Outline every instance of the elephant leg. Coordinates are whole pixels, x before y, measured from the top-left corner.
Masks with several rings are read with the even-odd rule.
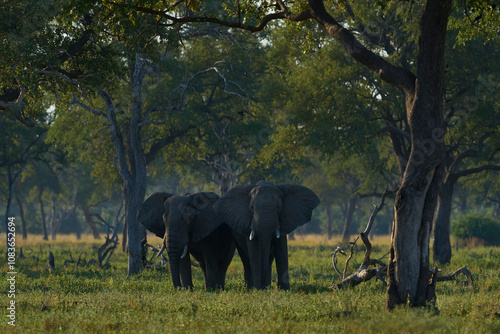
[[[219,288],[221,288],[218,281],[219,265],[217,260],[214,256],[210,255],[208,255],[205,260],[206,260],[206,264],[205,281],[205,288],[208,290],[215,290]]]
[[[232,241],[232,237],[229,242],[224,246],[226,246],[221,254],[223,259],[219,261],[218,268],[219,268],[218,275],[218,285],[223,289],[224,289],[227,270],[234,256],[235,250],[235,243],[233,239]]]
[[[180,271],[181,281],[182,287],[192,289],[193,287],[192,277],[191,266],[191,259],[189,254],[186,254],[185,258],[180,259]]]
[[[216,246],[215,248],[212,244],[208,245],[204,251],[204,259],[206,268],[205,275],[205,285],[207,289],[215,290],[216,289],[224,289],[225,281],[225,275],[234,255],[235,249],[234,243],[231,238],[229,243],[224,243]]]
[[[272,279],[272,268],[273,262],[275,258],[275,246],[273,241],[270,246],[269,256],[268,265],[268,280],[270,286]]]
[[[251,267],[247,242],[248,237],[243,236],[243,235],[233,231],[233,237],[235,241],[235,245],[244,268],[244,277],[246,288],[250,289],[254,287],[252,272]]]
[[[283,235],[279,238],[275,239],[275,253],[276,267],[278,279],[278,288],[284,290],[289,290],[290,288],[289,278],[288,261],[287,235]]]

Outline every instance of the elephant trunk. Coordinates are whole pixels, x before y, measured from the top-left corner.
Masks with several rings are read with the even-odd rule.
[[[275,232],[274,229],[266,229],[258,231],[257,236],[259,258],[258,263],[258,277],[254,277],[255,285],[257,289],[264,289],[268,288],[271,284],[271,268],[273,256],[272,258],[271,254],[272,240]]]
[[[175,233],[171,233],[165,236],[165,242],[169,260],[169,264],[171,276],[174,288],[182,287],[181,278],[181,259],[186,255],[187,251],[187,243],[184,245],[178,243],[180,239]]]
[[[182,287],[181,283],[180,276],[180,268],[179,270],[180,264],[180,256],[179,256],[170,252],[168,253],[169,259],[169,264],[171,276],[174,288]]]
[[[270,255],[271,239],[269,235],[259,239],[259,251],[261,255],[260,266],[260,275],[258,287],[260,289],[264,289],[268,288],[271,284],[271,268],[272,262],[271,264],[272,259],[270,259]]]

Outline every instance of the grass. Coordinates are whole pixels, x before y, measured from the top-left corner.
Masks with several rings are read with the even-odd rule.
[[[153,332],[184,333],[191,330],[204,333],[272,333],[277,332],[312,333],[500,333],[500,249],[491,247],[463,248],[455,251],[451,264],[441,268],[445,274],[465,265],[472,271],[475,283],[473,288],[454,282],[438,283],[437,304],[440,314],[425,309],[402,307],[391,312],[384,311],[386,292],[381,283],[373,280],[351,289],[337,291],[330,288],[333,281],[340,280],[331,267],[331,254],[339,241],[316,236],[298,236],[289,243],[291,291],[245,291],[241,263],[236,255],[228,271],[225,292],[205,292],[202,286],[202,275],[199,268],[193,268],[195,291],[174,290],[170,280],[168,268],[162,267],[147,269],[135,276],[127,276],[127,256],[118,250],[112,257],[110,267],[102,269],[94,265],[78,266],[74,264],[63,265],[71,252],[75,261],[81,253],[83,259],[96,258],[97,248],[102,242],[87,237],[77,240],[73,237],[58,236],[58,241],[44,241],[37,237],[25,240],[17,240],[17,252],[21,246],[27,259],[16,261],[16,328],[7,324],[7,307],[10,300],[4,292],[0,300],[4,314],[0,326],[0,333],[149,333]],[[377,237],[373,240],[375,247],[373,257],[381,257],[388,251],[389,237]],[[7,265],[3,258],[0,262],[2,269],[0,284],[1,291],[8,291]],[[55,272],[46,271],[49,249],[55,254]],[[362,259],[363,247],[358,247],[358,252],[351,261],[351,272]],[[344,258],[339,258],[339,265],[342,270]]]

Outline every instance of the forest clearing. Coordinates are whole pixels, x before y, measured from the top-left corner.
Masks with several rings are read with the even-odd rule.
[[[4,320],[0,325],[0,331],[4,333],[149,333],[153,332],[180,333],[191,331],[202,333],[275,333],[281,332],[310,333],[492,333],[500,331],[500,249],[496,247],[459,248],[450,264],[440,268],[443,274],[449,274],[459,267],[466,266],[471,270],[474,282],[473,287],[468,286],[465,277],[459,277],[458,281],[438,282],[436,308],[412,308],[403,305],[390,312],[384,310],[386,287],[375,279],[352,288],[338,290],[332,287],[332,282],[339,283],[340,277],[333,271],[331,256],[339,240],[338,236],[329,241],[325,237],[314,235],[298,236],[289,242],[290,268],[290,291],[277,291],[274,272],[272,288],[261,291],[246,291],[243,280],[243,268],[236,254],[227,272],[225,291],[209,292],[204,290],[202,273],[199,268],[193,268],[194,291],[174,290],[170,278],[168,266],[153,266],[134,276],[127,275],[127,255],[118,250],[111,258],[108,267],[104,268],[89,264],[89,260],[96,257],[97,248],[103,243],[86,236],[79,240],[74,236],[60,236],[58,241],[49,242],[33,237],[26,241],[20,240],[16,251],[23,247],[24,260],[16,259],[16,327],[11,327]],[[373,257],[378,258],[386,255],[390,242],[390,237],[375,236]],[[364,248],[359,244],[348,271],[353,271],[362,259]],[[0,289],[7,291],[6,264],[2,258],[2,274]],[[47,270],[49,250],[53,252],[55,260],[55,271]],[[79,257],[87,264],[63,263],[71,257],[76,261]],[[339,257],[338,266],[342,271],[346,257]],[[2,308],[5,314],[7,298],[3,295]],[[151,239],[151,244],[160,244],[162,239]]]
[[[500,4],[490,0],[357,0],[230,0],[226,1],[158,0],[112,1],[102,0],[20,0],[0,2],[0,209],[1,307],[5,311],[0,331],[27,333],[49,332],[92,333],[208,332],[219,333],[287,332],[310,333],[500,333]]]

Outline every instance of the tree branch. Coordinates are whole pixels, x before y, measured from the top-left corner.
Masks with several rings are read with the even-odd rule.
[[[454,177],[458,178],[478,173],[488,170],[500,170],[500,165],[498,165],[487,164],[479,167],[467,169],[453,174]]]
[[[167,145],[173,143],[176,139],[181,137],[187,133],[195,127],[196,126],[193,125],[189,126],[185,129],[179,131],[173,132],[167,137],[165,137],[159,140],[152,145],[148,153],[145,154],[146,161],[146,165],[147,165],[153,161],[156,157],[160,150]]]
[[[298,14],[291,13],[287,10],[282,1],[278,1],[278,5],[281,7],[282,11],[265,15],[257,25],[249,25],[239,22],[235,22],[226,20],[222,20],[214,17],[185,15],[181,17],[177,17],[170,15],[170,11],[156,10],[151,8],[147,8],[139,6],[132,6],[130,7],[126,4],[112,2],[111,4],[120,7],[132,8],[140,12],[157,15],[168,22],[166,23],[161,23],[160,26],[170,26],[187,23],[212,23],[228,27],[243,29],[252,32],[262,31],[267,25],[271,21],[279,19],[285,19],[293,21],[303,21],[312,18],[310,9]]]
[[[3,100],[0,100],[0,110],[4,110],[11,116],[25,125],[33,128],[36,124],[32,121],[25,117],[22,112],[22,105],[25,93],[26,93],[26,89],[20,89],[17,97],[15,100],[7,102]],[[13,109],[21,110],[21,114],[14,112]]]
[[[343,277],[343,275],[340,271],[337,266],[336,254],[339,252],[344,255],[346,255],[346,253],[339,247],[341,246],[337,246],[337,247],[332,256],[332,262],[334,270],[335,270],[340,277]]]
[[[329,35],[340,42],[351,56],[363,65],[377,74],[383,80],[393,85],[402,89],[407,93],[413,92],[415,87],[415,82],[416,78],[414,74],[408,70],[389,63],[383,58],[367,49],[356,39],[352,33],[337,22],[327,11],[322,0],[309,0],[309,4],[311,9],[313,18],[319,22],[326,30]]]
[[[119,126],[116,116],[115,107],[113,102],[110,96],[103,90],[99,88],[99,94],[104,100],[108,110],[108,121],[110,125],[110,132],[117,154],[119,166],[119,172],[123,179],[132,184],[133,182],[132,176],[128,170],[125,147],[124,146],[124,139]]]

